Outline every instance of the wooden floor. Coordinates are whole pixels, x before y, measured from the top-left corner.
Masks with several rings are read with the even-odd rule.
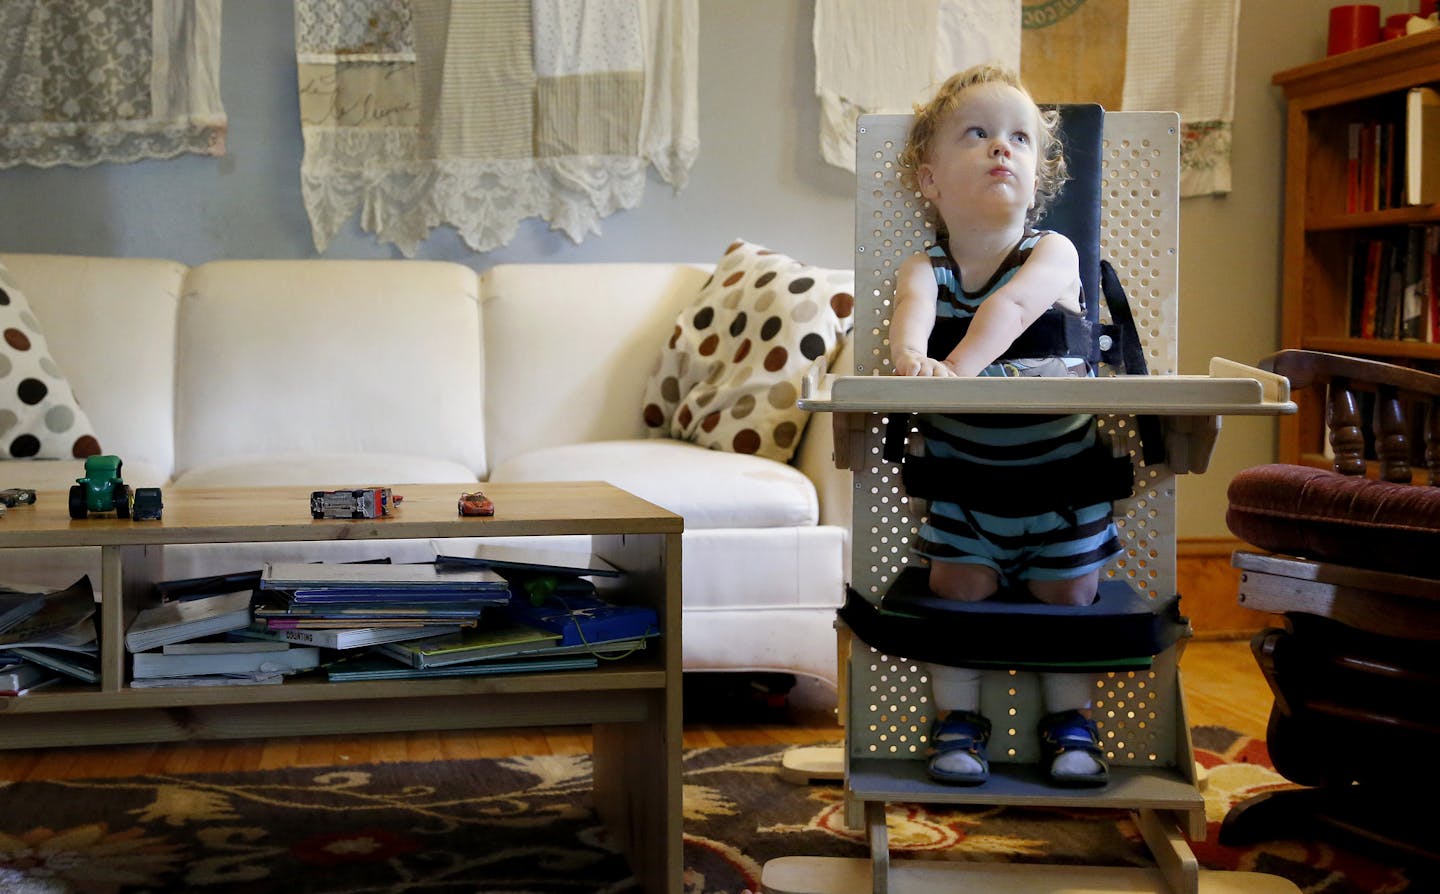
[[[588,728],[570,726],[532,730],[501,730],[367,735],[361,738],[336,736],[151,745],[0,751],[0,781],[133,775],[147,773],[194,773],[400,761],[423,761],[505,756],[517,754],[582,753],[591,747]],[[1180,660],[1183,683],[1191,725],[1220,725],[1254,737],[1263,737],[1271,703],[1269,690],[1244,640],[1190,642]],[[684,746],[688,748],[760,744],[814,744],[840,741],[841,733],[832,710],[793,710],[772,722],[729,723],[716,720],[691,720],[685,724]],[[700,714],[698,705],[689,705],[687,714]]]

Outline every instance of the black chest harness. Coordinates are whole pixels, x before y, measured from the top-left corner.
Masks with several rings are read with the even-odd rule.
[[[961,459],[909,455],[905,451],[913,420],[909,414],[892,414],[888,421],[883,457],[902,466],[902,479],[907,494],[915,498],[961,502],[978,511],[1015,516],[1070,509],[1103,501],[1127,498],[1133,490],[1133,467],[1128,455],[1115,457],[1104,443],[1068,459],[1038,466],[1014,467],[975,464]],[[1100,285],[1113,322],[1100,324],[1098,302],[1086,300],[1083,317],[1052,307],[1013,342],[999,360],[1055,356],[1084,358],[1093,365],[1102,362],[1123,370],[1128,375],[1148,375],[1148,369],[1128,299],[1111,264],[1100,260]],[[928,356],[943,360],[964,337],[972,318],[937,318],[927,345]],[[1155,465],[1165,461],[1164,446],[1158,416],[1137,416],[1144,464]]]

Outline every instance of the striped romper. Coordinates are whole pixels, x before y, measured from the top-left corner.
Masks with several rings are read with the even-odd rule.
[[[914,551],[933,560],[982,564],[997,570],[1003,587],[1021,580],[1065,580],[1097,570],[1121,550],[1109,500],[1035,515],[979,513],[957,503],[934,500],[920,532]],[[960,457],[982,465],[1029,467],[1075,455],[1097,443],[1098,433],[1093,414],[921,414],[917,422],[928,454],[933,457]],[[938,287],[937,317],[971,317],[983,301],[1010,279],[1045,232],[1029,231],[984,287],[973,293],[962,290],[958,269],[944,241],[928,249]],[[1084,359],[1053,357],[999,360],[980,373],[987,376],[1082,376],[1094,374]]]

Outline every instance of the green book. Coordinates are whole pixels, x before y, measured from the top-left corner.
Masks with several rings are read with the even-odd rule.
[[[474,676],[551,671],[593,669],[598,663],[594,657],[578,656],[549,658],[542,656],[526,659],[486,662],[420,669],[397,664],[382,655],[363,655],[326,666],[327,679],[332,682],[398,679],[420,679],[444,677]]]
[[[559,634],[516,623],[507,623],[500,626],[488,626],[447,635],[407,641],[379,644],[378,651],[418,669],[437,667],[491,658],[543,651],[544,647],[556,644],[562,638]]]

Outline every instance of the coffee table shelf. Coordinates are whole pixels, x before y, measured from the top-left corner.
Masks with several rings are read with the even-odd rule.
[[[145,522],[107,518],[70,520],[64,492],[42,492],[33,506],[15,508],[0,520],[0,548],[100,547],[101,683],[89,688],[79,684],[0,700],[0,749],[254,737],[571,724],[592,724],[594,735],[594,801],[646,891],[670,892],[681,888],[681,678],[680,609],[681,517],[602,482],[484,484],[498,509],[495,517],[460,517],[456,509],[462,485],[412,485],[395,488],[404,499],[390,517],[373,520],[311,519],[308,487],[165,491],[164,520]],[[627,574],[616,598],[656,609],[662,634],[637,656],[589,670],[422,680],[329,682],[301,675],[278,685],[129,689],[123,632],[137,611],[153,602],[152,585],[163,578],[164,549],[171,545],[202,544],[538,536],[591,535],[595,552]]]

